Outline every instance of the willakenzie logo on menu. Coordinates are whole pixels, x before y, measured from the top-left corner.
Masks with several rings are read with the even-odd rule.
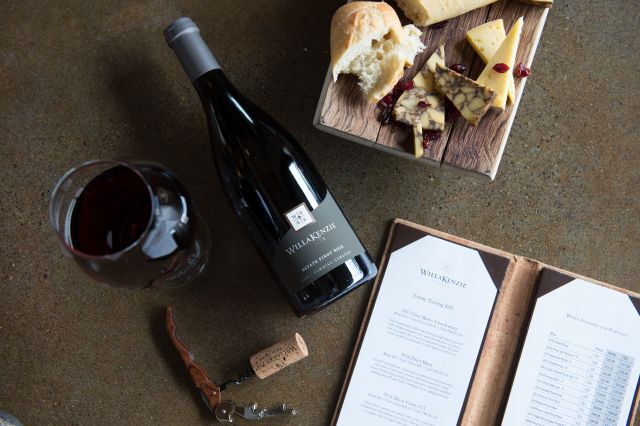
[[[335,223],[331,223],[309,234],[298,242],[293,244],[284,250],[288,255],[292,255],[296,253],[300,249],[307,245],[316,241],[324,238],[324,235],[336,229],[337,227]]]
[[[441,282],[445,284],[453,285],[459,287],[464,288],[468,287],[466,283],[453,279],[445,275],[440,274],[421,268],[421,275],[428,277]]]

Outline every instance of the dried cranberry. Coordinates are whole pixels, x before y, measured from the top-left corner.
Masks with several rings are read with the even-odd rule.
[[[452,64],[449,68],[454,71],[461,74],[465,72],[467,68],[466,65],[458,63],[454,64]]]
[[[414,84],[412,80],[407,80],[405,81],[401,81],[395,86],[399,89],[403,91],[410,90],[414,88]]]
[[[410,90],[414,88],[414,84],[412,80],[406,80],[404,81],[399,81],[390,92],[381,99],[378,103],[378,105],[382,110],[378,118],[380,122],[384,125],[391,123],[391,113],[395,104],[399,98],[405,90]]]
[[[424,101],[419,101],[417,105],[418,105],[418,107],[422,108],[426,108],[430,106],[430,104]]]
[[[441,131],[437,130],[424,130],[423,137],[424,140],[429,140],[433,141],[439,139],[442,133]]]
[[[441,137],[442,133],[441,131],[435,130],[425,130],[423,134],[423,147],[426,149],[430,149],[432,140],[433,141],[437,140]]]
[[[389,94],[388,94],[382,98],[379,102],[379,105],[384,108],[388,107],[393,105],[394,101],[393,97]]]
[[[514,73],[516,77],[521,78],[525,78],[531,75],[531,69],[526,66],[522,63],[518,63],[514,69]]]
[[[503,73],[507,72],[510,68],[507,64],[502,63],[498,63],[493,66],[493,70],[499,73]]]

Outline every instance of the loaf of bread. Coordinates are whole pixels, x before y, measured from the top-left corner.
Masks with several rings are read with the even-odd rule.
[[[358,75],[359,79],[358,83],[370,102],[376,102],[388,93],[402,77],[405,66],[412,66],[415,55],[425,48],[420,39],[421,33],[414,25],[402,26],[394,9],[385,2],[356,1],[347,4],[338,9],[333,17],[331,25],[331,68],[334,82],[341,73]]]

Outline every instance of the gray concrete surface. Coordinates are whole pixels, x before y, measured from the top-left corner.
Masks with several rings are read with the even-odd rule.
[[[487,184],[367,149],[315,130],[311,123],[328,62],[329,19],[341,1],[110,1],[4,2],[0,7],[3,29],[0,38],[0,405],[28,425],[63,424],[207,424],[211,422],[161,327],[164,305],[175,305],[182,336],[214,378],[233,376],[247,355],[297,330],[306,338],[311,354],[306,360],[263,382],[255,380],[229,392],[235,400],[268,404],[284,400],[300,408],[300,417],[276,424],[323,425],[330,418],[370,290],[367,286],[311,318],[298,320],[281,296],[225,201],[214,173],[205,122],[197,97],[171,51],[165,45],[161,31],[175,16],[190,15],[200,26],[206,39],[235,84],[290,129],[306,148],[369,250],[378,257],[389,219],[400,217],[631,289],[640,291],[640,207],[639,78],[638,3],[631,1],[559,1],[550,13],[496,182]],[[65,261],[48,225],[47,206],[52,185],[65,170],[84,159],[136,156],[160,161],[176,171],[192,193],[213,232],[214,254],[209,273],[185,289],[126,291],[96,285]]]

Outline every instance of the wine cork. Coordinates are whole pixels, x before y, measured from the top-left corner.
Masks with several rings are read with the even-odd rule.
[[[295,335],[287,339],[280,341],[269,347],[251,356],[250,361],[251,366],[259,379],[263,379],[304,358],[308,355],[308,350],[304,341],[301,335],[297,333]]]

